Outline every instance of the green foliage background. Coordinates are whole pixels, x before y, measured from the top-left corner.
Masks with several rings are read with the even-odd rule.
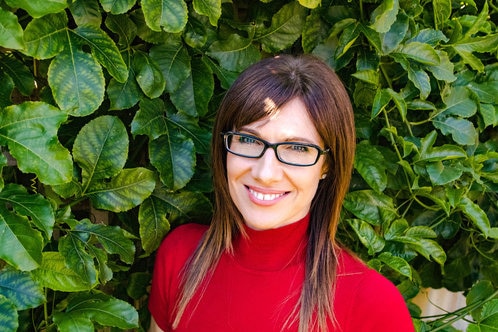
[[[344,217],[340,229],[340,240],[398,285],[408,303],[418,331],[456,331],[450,324],[466,316],[470,332],[492,332],[498,325],[498,223],[497,219],[498,165],[498,62],[497,4],[493,1],[347,0],[236,0],[232,1],[210,0],[122,0],[0,0],[0,319],[1,331],[90,331],[107,326],[117,329],[147,329],[149,317],[145,306],[155,250],[170,228],[187,221],[208,222],[212,210],[208,152],[212,120],[221,96],[243,69],[261,58],[279,53],[315,53],[331,65],[345,82],[354,104],[358,135],[358,145],[353,183],[344,205]],[[468,306],[455,312],[422,320],[419,307],[410,302],[424,286],[465,292]]]

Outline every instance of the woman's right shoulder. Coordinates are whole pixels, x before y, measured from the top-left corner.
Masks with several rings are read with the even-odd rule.
[[[181,225],[170,231],[163,240],[158,250],[158,255],[164,254],[168,255],[168,253],[177,255],[180,254],[191,254],[195,250],[209,226],[199,224],[191,223]]]

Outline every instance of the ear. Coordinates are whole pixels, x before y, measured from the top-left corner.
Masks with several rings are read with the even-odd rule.
[[[327,175],[328,169],[329,169],[327,164],[324,164],[322,167],[322,171],[321,169],[322,174],[320,179],[325,179]]]

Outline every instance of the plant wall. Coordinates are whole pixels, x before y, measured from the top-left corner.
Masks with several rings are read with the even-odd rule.
[[[455,331],[451,322],[467,317],[470,332],[494,332],[498,323],[498,151],[498,62],[497,4],[493,1],[345,0],[235,0],[231,1],[135,0],[0,0],[0,325],[3,331],[91,331],[102,328],[147,330],[149,318],[146,303],[155,250],[170,228],[188,221],[208,223],[212,209],[209,164],[210,128],[221,96],[243,69],[264,57],[280,53],[313,53],[327,61],[345,82],[355,107],[358,143],[353,182],[345,203],[339,239],[399,286],[408,303],[418,331]],[[468,306],[453,313],[424,319],[411,300],[424,286],[465,292]]]

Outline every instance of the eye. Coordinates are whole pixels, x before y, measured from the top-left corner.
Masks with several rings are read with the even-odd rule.
[[[236,137],[238,143],[243,144],[259,144],[259,140],[256,139],[256,138],[249,136],[242,135],[238,135],[237,138]]]
[[[310,148],[308,146],[299,144],[291,144],[287,146],[287,149],[292,152],[303,153],[308,153],[310,152]]]

